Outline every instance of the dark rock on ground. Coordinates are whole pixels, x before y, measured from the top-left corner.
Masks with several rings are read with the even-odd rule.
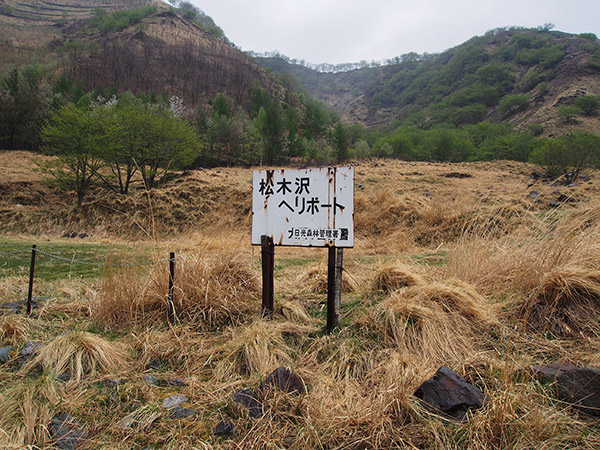
[[[162,403],[162,407],[165,409],[169,409],[179,405],[188,401],[189,399],[187,396],[183,395],[172,395],[170,396],[165,398]]]
[[[151,375],[146,375],[144,378],[145,382],[149,385],[156,386],[159,384],[159,380],[155,377]]]
[[[0,307],[6,314],[14,314],[19,312],[22,310],[23,306],[20,302],[4,302]]]
[[[123,381],[119,379],[104,379],[102,383],[105,387],[112,388],[119,385],[123,384]]]
[[[146,369],[149,370],[157,370],[161,367],[162,363],[161,359],[159,358],[153,358],[155,359],[151,360]]]
[[[556,208],[560,206],[560,203],[556,201],[551,201],[549,204],[550,207]]]
[[[568,202],[575,202],[575,199],[571,197],[564,194],[561,194],[558,198],[558,202],[563,202],[561,203]]]
[[[414,395],[421,400],[426,408],[432,412],[439,413],[451,419],[462,422],[467,420],[466,414],[469,409],[479,409],[489,402],[489,398],[485,396],[481,390],[469,383],[452,370],[446,367],[441,367],[432,378],[426,381],[415,391]]]
[[[259,418],[264,415],[263,406],[262,402],[261,402],[253,391],[248,389],[240,390],[233,395],[233,400],[238,403],[242,406],[247,409],[251,418]]]
[[[285,367],[279,367],[269,375],[265,381],[260,386],[258,390],[261,394],[269,390],[278,390],[289,394],[298,395],[304,392],[304,385],[301,379],[295,374]]]
[[[2,347],[4,348],[0,348],[0,364],[4,364],[10,361],[10,355],[12,351],[13,353],[14,348],[12,347]]]
[[[214,430],[214,434],[219,435],[229,435],[233,434],[234,430],[234,425],[231,421],[225,420],[219,422],[216,426]]]
[[[56,447],[61,450],[74,450],[78,448],[82,440],[84,433],[77,421],[71,415],[64,413],[56,414],[51,421],[50,427],[50,431],[56,443]]]
[[[459,178],[457,179],[471,178],[472,176],[473,175],[466,173],[454,172],[450,172],[448,173],[443,174],[440,176],[447,178]]]
[[[529,194],[530,198],[535,199],[539,197],[539,192],[535,191],[531,191]]]
[[[167,384],[173,386],[180,386],[180,387],[184,386],[188,386],[188,383],[185,382],[179,378],[176,377],[169,380],[168,380]]]
[[[587,368],[579,368],[578,367],[562,370],[557,376],[556,383],[559,399],[569,403],[588,414],[596,416],[600,416],[600,371],[595,369]]]
[[[30,361],[41,348],[43,348],[42,344],[35,342],[27,342],[24,347],[19,353],[18,363],[23,364]]]
[[[532,374],[536,379],[542,383],[550,383],[555,382],[559,374],[566,370],[572,370],[577,368],[576,366],[570,363],[550,363],[550,364],[538,366],[534,365],[529,367]]]
[[[58,380],[66,383],[66,382],[70,381],[71,377],[71,374],[67,373],[61,373],[63,374],[59,374],[57,377]]]
[[[180,406],[176,406],[169,412],[169,416],[174,419],[182,419],[198,415],[198,411],[186,408]]]

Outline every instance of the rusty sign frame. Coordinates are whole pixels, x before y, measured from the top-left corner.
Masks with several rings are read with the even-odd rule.
[[[253,194],[252,245],[261,245],[262,236],[273,238],[273,244],[281,246],[330,247],[352,248],[354,244],[354,167],[330,167],[328,168],[261,170],[253,172]]]

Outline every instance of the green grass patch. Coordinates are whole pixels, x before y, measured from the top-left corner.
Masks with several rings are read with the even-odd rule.
[[[448,251],[439,251],[441,252],[430,253],[426,253],[415,255],[411,255],[410,259],[419,264],[423,264],[436,267],[441,267],[447,264],[448,260]]]
[[[110,262],[115,265],[124,264],[138,264],[151,260],[151,253],[149,248],[131,248],[106,244],[98,244],[67,242],[49,242],[38,245],[38,251],[36,255],[35,278],[50,281],[61,279],[86,278],[95,278],[100,276],[110,256]],[[29,275],[31,260],[31,244],[17,241],[2,241],[0,245],[0,277]]]

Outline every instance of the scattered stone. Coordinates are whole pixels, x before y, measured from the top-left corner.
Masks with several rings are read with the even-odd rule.
[[[174,419],[182,419],[198,415],[198,411],[186,408],[180,406],[176,406],[170,411],[169,416]]]
[[[467,173],[454,172],[450,172],[448,173],[443,174],[440,176],[447,178],[455,178],[459,179],[470,178],[472,177],[472,175]]]
[[[534,378],[536,378],[539,382],[544,383],[550,383],[555,382],[557,378],[560,373],[566,370],[570,370],[578,368],[576,366],[570,363],[550,363],[550,364],[538,366],[539,365],[534,365],[530,366],[530,370]]]
[[[6,302],[1,305],[0,304],[0,309],[5,310],[7,314],[15,314],[21,311],[23,306],[20,302]]]
[[[263,406],[262,402],[261,402],[253,391],[248,389],[243,389],[236,392],[233,396],[233,400],[248,410],[250,417],[255,419],[264,416]]]
[[[83,239],[89,236],[87,235],[89,234],[83,233],[79,233],[78,237],[82,239]]]
[[[163,409],[169,409],[188,401],[189,399],[187,396],[183,395],[171,395],[163,400],[162,405]]]
[[[278,390],[289,394],[298,395],[305,391],[303,382],[298,376],[285,367],[280,367],[274,370],[259,387],[259,392],[263,393],[268,390]]]
[[[234,430],[234,425],[231,421],[225,420],[219,422],[216,426],[214,430],[214,434],[219,435],[229,435],[233,434]]]
[[[549,204],[550,207],[556,208],[560,206],[560,203],[556,201],[551,201]]]
[[[575,368],[564,369],[558,373],[556,380],[559,399],[569,403],[588,414],[596,416],[600,416],[600,371],[589,368]]]
[[[70,238],[74,238],[78,236],[78,233],[76,232],[72,232],[69,236]]]
[[[575,183],[571,183],[566,186],[570,188],[577,186],[577,184]]]
[[[14,348],[12,347],[2,347],[4,348],[0,348],[0,364],[4,364],[10,361],[10,355],[12,351],[13,353]]]
[[[161,367],[162,363],[161,359],[159,358],[153,358],[155,359],[151,360],[146,369],[149,370],[157,370]]]
[[[423,193],[424,196],[428,197],[432,197],[433,194],[426,190]]]
[[[42,344],[35,342],[27,342],[24,347],[19,353],[19,358],[18,360],[20,364],[23,364],[30,361],[35,355],[43,346]]]
[[[61,450],[74,450],[78,448],[84,433],[75,418],[68,414],[64,413],[59,413],[52,418],[50,426],[50,432],[56,442],[56,447]]]
[[[66,383],[66,382],[70,381],[71,377],[71,374],[67,373],[61,373],[63,374],[59,374],[57,377],[58,380]]]
[[[106,379],[102,382],[105,387],[112,388],[116,386],[120,385],[123,383],[122,380],[118,379]]]
[[[575,200],[575,199],[569,196],[562,194],[561,194],[558,199],[558,202],[574,202]]]
[[[188,386],[188,383],[185,382],[179,378],[176,377],[169,380],[168,380],[167,384],[173,386],[180,386],[178,387]]]
[[[535,199],[537,199],[539,196],[539,192],[538,192],[534,190],[529,193],[530,198]]]
[[[467,411],[470,409],[479,409],[488,403],[489,398],[484,395],[482,391],[469,383],[452,370],[446,367],[441,367],[432,378],[426,381],[415,391],[414,395],[422,401],[426,409],[436,413],[440,413],[449,418],[464,423],[467,419]]]
[[[149,385],[153,386],[157,386],[159,384],[159,380],[155,377],[151,375],[146,375],[144,378],[145,382]]]

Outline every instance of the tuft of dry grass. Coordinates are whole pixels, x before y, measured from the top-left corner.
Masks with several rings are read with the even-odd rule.
[[[193,323],[201,327],[212,328],[242,320],[245,315],[256,308],[259,289],[257,279],[247,266],[239,260],[238,255],[228,254],[215,261],[190,256],[177,258],[175,275],[174,300],[176,319],[182,321]],[[110,272],[105,275],[100,293],[92,306],[92,316],[99,324],[111,326],[127,324],[138,325],[145,323],[163,323],[167,320],[168,266],[157,265],[146,276],[134,271]]]
[[[425,282],[423,278],[412,269],[410,267],[396,263],[388,263],[376,269],[375,275],[370,284],[370,289],[371,293],[380,293],[387,294],[393,291],[403,288],[418,285],[423,285]]]
[[[62,401],[62,396],[55,377],[50,375],[43,375],[33,379],[25,379],[18,383],[13,384],[0,394],[0,445],[4,448],[20,448],[37,444],[43,444],[50,441],[48,426],[55,410]],[[40,448],[38,447],[26,447],[30,448]]]
[[[23,367],[22,372],[27,373],[38,364],[55,374],[67,373],[71,375],[69,383],[78,383],[87,375],[94,376],[98,373],[105,375],[114,373],[124,368],[126,361],[126,353],[120,344],[108,341],[94,334],[78,331],[74,331],[57,337],[38,351],[35,357]]]
[[[558,337],[574,337],[585,335],[600,337],[600,324],[598,320],[600,316],[600,271],[571,267],[565,267],[549,273],[540,283],[539,287],[529,299],[522,304],[520,312],[529,326],[536,330],[547,331]]]
[[[383,342],[413,356],[425,365],[438,366],[451,363],[460,364],[478,352],[478,345],[487,331],[497,323],[494,310],[485,298],[469,285],[459,281],[450,281],[443,283],[436,283],[412,286],[395,292],[371,309],[364,320],[365,325],[377,331]]]
[[[297,277],[297,284],[303,286],[303,290],[309,293],[316,293],[321,294],[327,292],[328,278],[328,267],[326,262],[322,262],[311,266]],[[355,291],[357,287],[357,283],[343,272],[342,279],[342,292],[351,292]]]
[[[279,366],[289,366],[293,364],[294,344],[298,345],[309,333],[314,331],[314,327],[287,322],[277,322],[266,320],[256,320],[247,325],[228,329],[225,333],[225,341],[206,351],[215,361],[214,377],[219,380],[229,379],[233,376],[259,377],[269,373]]]

